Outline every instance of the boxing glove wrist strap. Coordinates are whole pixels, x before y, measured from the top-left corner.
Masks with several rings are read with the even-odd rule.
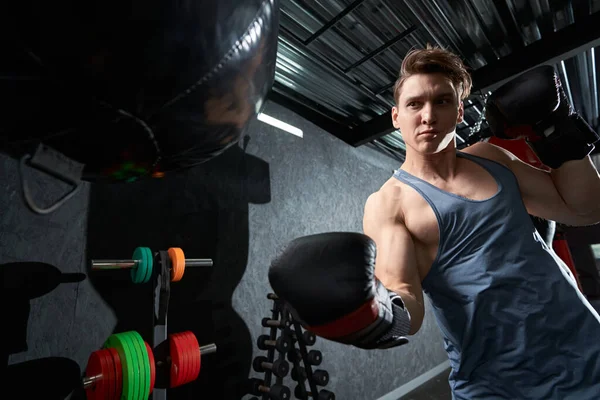
[[[408,343],[408,339],[404,336],[409,334],[411,317],[400,296],[386,289],[381,283],[377,280],[375,297],[355,312],[329,324],[320,326],[308,326],[307,329],[320,336],[341,343],[350,344],[363,349],[384,349],[394,347]],[[353,326],[360,328],[349,333]]]

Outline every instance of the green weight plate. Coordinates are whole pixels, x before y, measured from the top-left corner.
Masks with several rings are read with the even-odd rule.
[[[144,341],[140,334],[135,331],[127,332],[127,340],[129,340],[137,355],[138,363],[140,374],[140,393],[141,395],[140,400],[145,400],[149,398],[150,372],[149,359]]]
[[[131,270],[131,277],[133,282],[137,284],[143,283],[145,278],[147,274],[147,269],[148,265],[146,249],[148,249],[144,247],[137,247],[134,251],[132,258],[133,260],[137,260],[137,266]]]
[[[123,373],[122,380],[122,387],[121,400],[133,400],[139,398],[138,389],[139,382],[136,364],[136,360],[135,355],[126,340],[125,341],[122,334],[112,334],[107,340],[104,346],[106,348],[115,348],[119,354],[119,357],[121,361]]]
[[[153,272],[153,265],[154,259],[153,254],[150,248],[144,248],[146,249],[147,257],[147,266],[146,270],[147,270],[146,276],[144,282],[145,283],[149,282],[152,276]]]

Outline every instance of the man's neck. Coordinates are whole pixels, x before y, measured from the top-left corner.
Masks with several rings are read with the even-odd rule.
[[[447,148],[435,154],[420,154],[407,147],[406,157],[401,169],[417,177],[427,181],[449,181],[453,179],[456,173],[457,158],[456,154],[456,150],[452,145]]]

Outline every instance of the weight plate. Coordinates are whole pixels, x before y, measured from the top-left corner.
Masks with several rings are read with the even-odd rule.
[[[185,337],[183,333],[177,333],[178,348],[179,346],[181,353],[180,359],[182,359],[183,371],[181,375],[180,386],[188,383],[188,378],[190,370],[190,357],[189,353],[188,344]]]
[[[106,365],[103,361],[103,357],[101,350],[90,353],[86,369],[86,377],[95,379],[87,389],[86,387],[86,397],[90,400],[106,400],[108,397],[108,382],[106,378],[107,374]]]
[[[139,373],[138,373],[134,355],[127,342],[122,336],[122,334],[112,334],[107,340],[104,347],[113,348],[117,350],[122,366],[123,375],[122,376],[122,390],[121,399],[126,400],[136,400],[139,398],[138,389]]]
[[[116,400],[121,399],[122,389],[122,374],[123,376],[122,366],[117,350],[113,348],[107,348],[111,356],[115,373],[115,385],[113,397],[110,398]]]
[[[150,391],[148,392],[152,393],[154,387],[156,374],[156,370],[155,361],[152,349],[151,348],[146,341],[145,343],[144,341],[147,350],[150,368]]]
[[[143,343],[143,340],[138,332],[130,331],[123,334],[134,354],[136,361],[137,369],[139,374],[138,385],[138,391],[139,395],[138,399],[143,400],[147,399],[149,395],[148,391],[149,387],[149,372],[148,357],[145,351],[145,347]]]
[[[181,248],[169,248],[168,252],[171,262],[171,280],[174,282],[180,281],[183,276],[185,268],[185,256]]]
[[[191,354],[193,359],[192,368],[192,372],[190,378],[190,382],[196,380],[200,374],[201,366],[201,359],[200,346],[194,333],[190,331],[187,331],[191,345]]]
[[[191,382],[191,378],[193,370],[193,358],[191,342],[188,335],[186,330],[186,332],[180,332],[180,337],[183,344],[185,346],[184,349],[186,361],[186,372],[183,383],[184,384]]]
[[[112,356],[108,350],[103,350],[103,361],[105,365],[106,371],[106,378],[108,382],[107,388],[107,399],[112,400],[118,400],[118,398],[112,397],[114,393],[115,389],[115,383],[114,364],[112,360]]]
[[[180,373],[180,355],[177,349],[177,342],[174,337],[170,334],[169,339],[169,355],[171,359],[170,368],[170,383],[169,387],[173,388],[178,386],[178,382]]]
[[[151,367],[150,358],[147,345],[139,333],[135,332],[137,339],[138,345],[142,353],[145,371],[145,395],[144,399],[148,398],[151,392],[153,385],[151,377],[152,372],[151,371]]]
[[[147,259],[147,271],[146,276],[143,283],[145,283],[149,282],[153,274],[154,258],[153,254],[150,248],[144,248],[146,249]]]
[[[147,271],[147,264],[145,248],[143,247],[137,247],[134,251],[133,256],[132,254],[132,259],[137,261],[135,268],[132,268],[130,273],[132,281],[137,284],[142,283],[145,278]]]
[[[182,349],[180,339],[178,334],[173,334],[169,336],[170,353],[171,359],[171,368],[170,372],[171,378],[171,383],[170,387],[173,388],[182,385],[183,377],[186,372],[185,367],[185,354]]]

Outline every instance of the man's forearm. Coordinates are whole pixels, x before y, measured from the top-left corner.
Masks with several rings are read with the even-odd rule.
[[[570,161],[566,162],[560,167],[551,171],[551,176],[555,186],[568,207],[577,215],[590,217],[590,222],[593,223],[600,221],[600,176],[589,156],[581,160]]]

